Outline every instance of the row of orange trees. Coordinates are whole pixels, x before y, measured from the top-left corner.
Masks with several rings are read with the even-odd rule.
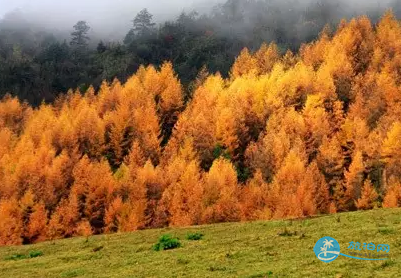
[[[152,227],[179,226],[232,221],[296,217],[378,207],[398,207],[401,203],[401,24],[388,12],[375,27],[366,17],[341,22],[333,35],[326,27],[317,41],[302,46],[298,54],[280,55],[275,44],[264,45],[255,53],[244,50],[237,59],[228,79],[202,72],[193,84],[193,93],[190,99],[183,101],[183,89],[170,64],[166,63],[159,69],[143,67],[123,85],[116,81],[111,84],[104,83],[98,92],[91,88],[83,94],[71,91],[52,104],[44,104],[34,109],[14,98],[5,97],[0,103],[0,241],[2,245],[38,242],[42,240],[92,234],[130,231]]]

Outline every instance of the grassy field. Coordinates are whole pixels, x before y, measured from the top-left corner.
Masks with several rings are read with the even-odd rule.
[[[91,237],[87,242],[85,238],[77,238],[26,246],[0,248],[0,277],[14,278],[21,277],[178,277],[359,277],[401,277],[401,209],[393,210],[378,210],[340,214],[302,220],[243,223],[232,223],[176,229],[149,230],[126,234],[105,235]],[[352,259],[340,256],[333,262],[327,264],[318,260],[313,252],[313,248],[317,240],[325,236],[331,236],[339,242],[342,252],[346,251],[349,241],[370,242],[377,244],[387,244],[391,246],[390,259],[385,261],[365,261]],[[183,247],[166,251],[153,251],[152,247],[162,234],[171,234],[180,238]],[[200,232],[204,234],[203,240],[195,241],[186,240],[186,235],[191,232]]]

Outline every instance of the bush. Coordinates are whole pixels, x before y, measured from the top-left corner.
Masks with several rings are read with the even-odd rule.
[[[31,251],[28,256],[30,258],[35,258],[43,255],[43,252],[41,251]]]
[[[189,233],[186,238],[188,239],[186,240],[193,240],[195,241],[200,240],[202,239],[204,235],[201,233],[197,232],[195,233]]]
[[[26,255],[20,254],[13,254],[13,255],[6,257],[5,260],[15,260],[26,259],[27,257]]]
[[[181,243],[180,243],[178,238],[174,238],[170,235],[167,234],[160,237],[158,242],[153,246],[153,250],[158,251],[173,249],[180,247],[181,247]]]
[[[22,254],[15,254],[5,258],[5,260],[20,260],[24,259],[35,258],[43,255],[43,252],[41,251],[30,251],[28,255]]]

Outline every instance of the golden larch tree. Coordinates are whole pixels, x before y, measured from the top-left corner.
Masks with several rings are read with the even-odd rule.
[[[205,177],[204,182],[204,190],[202,199],[204,208],[203,211],[203,223],[214,223],[240,220],[240,206],[238,200],[239,190],[237,182],[237,174],[232,164],[224,158],[220,158],[214,162],[210,170]]]
[[[1,200],[0,203],[0,245],[18,245],[22,243],[23,227],[22,211],[21,210],[16,199],[10,199],[6,200]]]
[[[365,180],[364,185],[361,193],[361,197],[357,200],[356,205],[358,209],[366,210],[373,209],[377,204],[378,198],[379,196],[372,184],[370,180]]]
[[[253,74],[253,75],[257,74],[258,70],[258,63],[257,59],[253,57],[251,53],[249,52],[248,48],[244,48],[236,59],[231,71],[233,78],[235,78],[239,77],[243,75]]]

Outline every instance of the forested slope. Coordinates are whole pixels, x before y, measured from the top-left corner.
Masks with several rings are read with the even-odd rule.
[[[0,105],[0,244],[30,243],[48,239],[169,226],[182,226],[231,221],[288,218],[380,207],[398,207],[401,203],[401,145],[401,89],[400,85],[401,41],[401,24],[389,11],[375,27],[366,16],[341,22],[334,34],[325,29],[317,41],[302,46],[298,54],[280,55],[276,44],[264,45],[254,54],[245,48],[236,59],[228,78],[223,78],[218,74],[200,74],[194,83],[194,93],[186,102],[182,84],[175,74],[171,63],[166,63],[159,69],[152,66],[142,67],[122,85],[117,79],[112,84],[104,82],[98,92],[90,87],[83,95],[78,91],[71,91],[53,103],[34,108],[12,97],[4,97]]]

